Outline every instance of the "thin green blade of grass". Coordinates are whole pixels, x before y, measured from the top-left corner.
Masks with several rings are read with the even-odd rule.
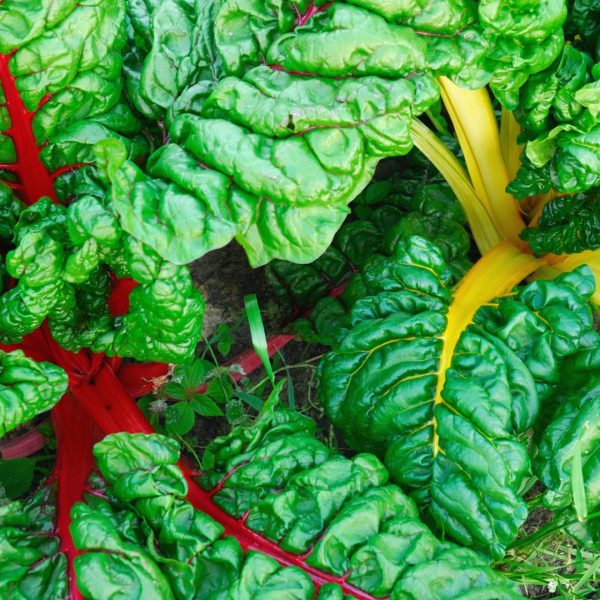
[[[599,576],[600,566],[600,556],[598,556],[591,565],[587,568],[585,572],[577,584],[573,588],[573,592],[576,593],[583,588],[583,586],[592,580],[596,582]]]
[[[254,349],[261,361],[271,382],[274,384],[275,378],[269,355],[264,325],[255,293],[244,297],[245,309],[249,324],[252,343]]]
[[[572,491],[574,505],[578,519],[582,522],[587,518],[587,505],[582,464],[582,455],[581,442],[577,442],[573,458],[571,479]]]
[[[288,403],[291,409],[295,410],[296,408],[295,396],[292,378],[291,377],[289,371],[287,373],[287,379],[288,399]]]

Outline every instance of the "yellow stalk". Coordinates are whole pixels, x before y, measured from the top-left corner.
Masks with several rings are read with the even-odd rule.
[[[478,309],[492,300],[509,292],[521,281],[542,265],[541,260],[523,252],[510,242],[504,241],[482,257],[470,270],[457,287],[447,314],[447,324],[442,339],[442,350],[440,358],[435,398],[435,404],[443,403],[442,392],[445,385],[447,369],[451,366],[452,359],[460,336],[472,321]],[[433,445],[434,456],[439,452],[439,442],[434,418],[433,428],[434,430]]]
[[[519,234],[525,226],[516,200],[505,191],[509,181],[509,175],[502,153],[498,128],[489,96],[485,88],[475,91],[465,90],[457,86],[444,76],[437,79],[440,85],[442,99],[453,123],[458,140],[464,155],[467,167],[475,192],[487,206],[503,238],[511,241],[519,247],[526,248],[524,242],[519,238]]]
[[[500,127],[500,144],[503,157],[507,170],[510,181],[514,179],[520,164],[520,157],[523,147],[518,145],[516,139],[520,132],[520,127],[515,118],[513,112],[502,108]]]
[[[475,192],[466,172],[460,163],[437,136],[430,129],[417,119],[413,119],[411,127],[412,138],[415,145],[435,166],[447,182],[457,197],[466,215],[476,243],[481,254],[485,253],[500,243],[503,239],[498,230],[488,209]]]
[[[587,265],[591,270],[596,280],[596,289],[592,297],[592,302],[597,305],[600,305],[600,250],[589,250],[578,253],[558,255],[549,254],[542,257],[548,266],[538,269],[532,278],[552,279],[562,273],[569,272],[583,265]]]

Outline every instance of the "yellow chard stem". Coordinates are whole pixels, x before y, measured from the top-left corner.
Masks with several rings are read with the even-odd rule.
[[[508,175],[510,180],[514,179],[520,165],[520,157],[523,147],[518,145],[516,140],[521,130],[514,116],[513,112],[502,108],[501,114],[500,131],[500,144],[504,162],[507,168]]]
[[[447,320],[446,328],[442,338],[442,350],[440,358],[434,404],[444,403],[442,395],[446,379],[446,371],[450,367],[455,350],[461,335],[471,322],[480,307],[498,297],[507,294],[521,281],[541,266],[542,261],[522,251],[506,240],[484,255],[469,271],[456,288],[453,299],[446,316]],[[434,456],[439,452],[439,442],[434,421],[434,431],[433,446]]]
[[[488,209],[475,192],[466,172],[460,163],[440,139],[426,126],[419,119],[413,119],[411,127],[412,138],[415,145],[435,166],[447,182],[457,197],[466,215],[479,251],[483,254],[501,242],[502,238]]]
[[[443,76],[437,79],[440,86],[442,99],[453,123],[458,140],[464,155],[467,167],[475,192],[487,206],[491,213],[503,238],[511,241],[517,246],[525,248],[524,242],[519,238],[519,234],[525,226],[517,201],[505,191],[509,181],[509,175],[502,153],[498,128],[489,96],[484,88],[474,91],[462,89]]]

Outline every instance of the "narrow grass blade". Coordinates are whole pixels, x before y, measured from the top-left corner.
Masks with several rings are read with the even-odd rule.
[[[573,500],[577,516],[580,522],[586,521],[587,513],[587,504],[582,467],[581,444],[579,441],[575,448],[573,458],[571,479]]]
[[[252,294],[244,297],[245,309],[249,324],[253,348],[261,361],[271,382],[274,383],[275,378],[271,364],[268,349],[264,326],[256,295]]]

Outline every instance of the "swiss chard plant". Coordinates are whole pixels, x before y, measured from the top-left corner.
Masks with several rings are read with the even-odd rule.
[[[52,475],[28,498],[0,504],[0,596],[10,598],[95,598],[328,599],[388,597],[393,600],[506,599],[519,597],[519,589],[489,563],[505,553],[528,514],[522,491],[532,471],[546,487],[545,500],[581,544],[598,544],[597,514],[600,503],[600,346],[594,318],[599,297],[594,278],[600,274],[598,195],[598,5],[589,1],[434,0],[430,2],[229,0],[141,2],[136,0],[4,0],[0,13],[0,436],[50,409],[58,447]],[[313,421],[278,405],[279,383],[255,420],[208,444],[199,474],[180,459],[178,443],[162,433],[185,434],[196,417],[219,414],[219,402],[199,389],[206,374],[193,365],[205,306],[187,264],[233,240],[243,247],[253,268],[275,260],[272,276],[286,282],[299,312],[354,273],[337,304],[330,304],[326,339],[332,348],[320,367],[320,397],[328,416],[359,454],[347,458],[317,439]],[[160,392],[176,401],[159,434],[134,400],[170,381]],[[367,187],[382,159],[406,156],[415,145],[423,157],[402,160],[396,177]],[[262,348],[272,353],[292,336],[280,336]],[[254,353],[239,369],[261,362]]]

